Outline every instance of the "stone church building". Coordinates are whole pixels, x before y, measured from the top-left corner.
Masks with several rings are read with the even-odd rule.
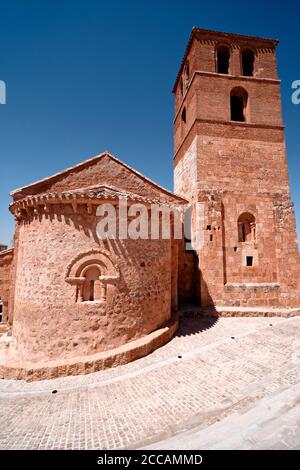
[[[276,63],[276,40],[239,35],[193,28],[173,89],[175,100],[174,139],[174,193],[161,187],[107,152],[45,179],[13,191],[10,209],[16,220],[14,248],[0,247],[0,295],[1,321],[0,376],[10,378],[40,379],[91,372],[127,362],[147,354],[171,339],[178,326],[178,313],[187,308],[196,309],[199,315],[294,315],[300,313],[300,263],[293,206],[291,202],[281,106],[280,84]],[[107,202],[115,206],[119,217],[118,200],[125,199],[129,206],[138,203],[150,208],[154,204],[182,209],[182,225],[185,219],[183,213],[188,206],[191,216],[191,237],[175,238],[173,229],[171,237],[127,239],[98,239],[96,231],[98,221],[97,208]],[[186,243],[198,232],[202,242],[192,250],[186,250]]]

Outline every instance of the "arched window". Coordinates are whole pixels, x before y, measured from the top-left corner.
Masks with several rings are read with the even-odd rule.
[[[242,74],[245,76],[253,76],[254,68],[254,62],[255,58],[253,50],[249,49],[244,49],[242,52]]]
[[[114,284],[119,279],[120,275],[118,267],[114,264],[108,255],[100,250],[93,249],[77,255],[68,266],[66,274],[65,281],[72,286],[76,287],[74,298],[76,302],[97,301],[103,302],[106,301],[107,295],[107,288],[108,284]]]
[[[186,108],[184,107],[181,114],[181,118],[184,123],[186,123]]]
[[[216,59],[216,69],[217,73],[224,74],[228,74],[229,72],[230,52],[229,48],[226,46],[222,45],[217,48]]]
[[[256,226],[255,217],[250,213],[244,213],[239,216],[238,221],[238,241],[241,242],[254,242],[256,239]]]
[[[99,286],[98,284],[100,283],[99,278],[101,274],[99,268],[96,266],[91,266],[85,271],[84,275],[85,279],[83,287],[83,301],[90,301],[99,300],[101,299],[97,299],[96,290],[98,291]]]
[[[248,95],[246,91],[242,88],[241,87],[237,87],[233,89],[232,89],[230,97],[231,116],[231,120],[234,121],[245,122],[246,120],[248,100]]]

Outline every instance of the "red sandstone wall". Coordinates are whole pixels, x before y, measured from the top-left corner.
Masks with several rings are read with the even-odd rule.
[[[90,354],[110,349],[143,336],[152,331],[169,319],[171,311],[171,242],[167,240],[129,240],[110,242],[99,242],[95,234],[96,225],[99,219],[94,215],[88,215],[83,206],[78,209],[80,213],[74,214],[70,206],[65,206],[63,213],[57,205],[52,215],[41,217],[20,225],[17,272],[14,311],[13,334],[15,350],[27,360],[40,361],[62,357],[66,358]],[[107,302],[100,304],[89,302],[76,302],[75,296],[76,288],[65,281],[67,267],[74,257],[93,248],[104,250],[120,272],[120,280],[114,285],[108,285]]]
[[[241,129],[247,125],[272,126],[282,126],[282,120],[279,82],[262,82],[252,78],[242,77],[232,77],[216,75],[214,76],[203,76],[198,72],[193,81],[179,110],[175,116],[174,129],[174,137],[175,155],[194,124],[195,120],[203,120],[222,121],[230,122],[230,93],[233,88],[238,86],[243,88],[248,92],[247,121],[245,124],[240,125]],[[184,106],[186,109],[187,123],[182,122],[181,113]],[[235,126],[239,126],[239,124],[234,123]]]
[[[0,252],[0,298],[3,304],[2,317],[2,322],[8,322],[9,308],[10,308],[9,301],[10,292],[11,284],[11,267],[13,259],[13,250],[8,250],[4,252]]]

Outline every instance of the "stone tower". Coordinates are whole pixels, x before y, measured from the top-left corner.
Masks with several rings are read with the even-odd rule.
[[[174,170],[175,192],[189,200],[193,209],[197,206],[200,217],[195,219],[194,228],[198,228],[202,235],[202,242],[195,252],[185,252],[180,271],[180,294],[183,299],[196,298],[203,306],[278,307],[300,307],[300,262],[297,244],[293,205],[291,201],[281,108],[280,82],[278,78],[276,62],[276,40],[225,33],[193,28],[174,87],[175,105],[174,135],[175,139]]]

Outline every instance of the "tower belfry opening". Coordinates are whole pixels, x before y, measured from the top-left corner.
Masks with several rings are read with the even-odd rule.
[[[229,72],[230,51],[228,47],[223,45],[222,45],[217,48],[217,58],[216,56],[217,64],[217,73],[224,74],[228,74]]]

